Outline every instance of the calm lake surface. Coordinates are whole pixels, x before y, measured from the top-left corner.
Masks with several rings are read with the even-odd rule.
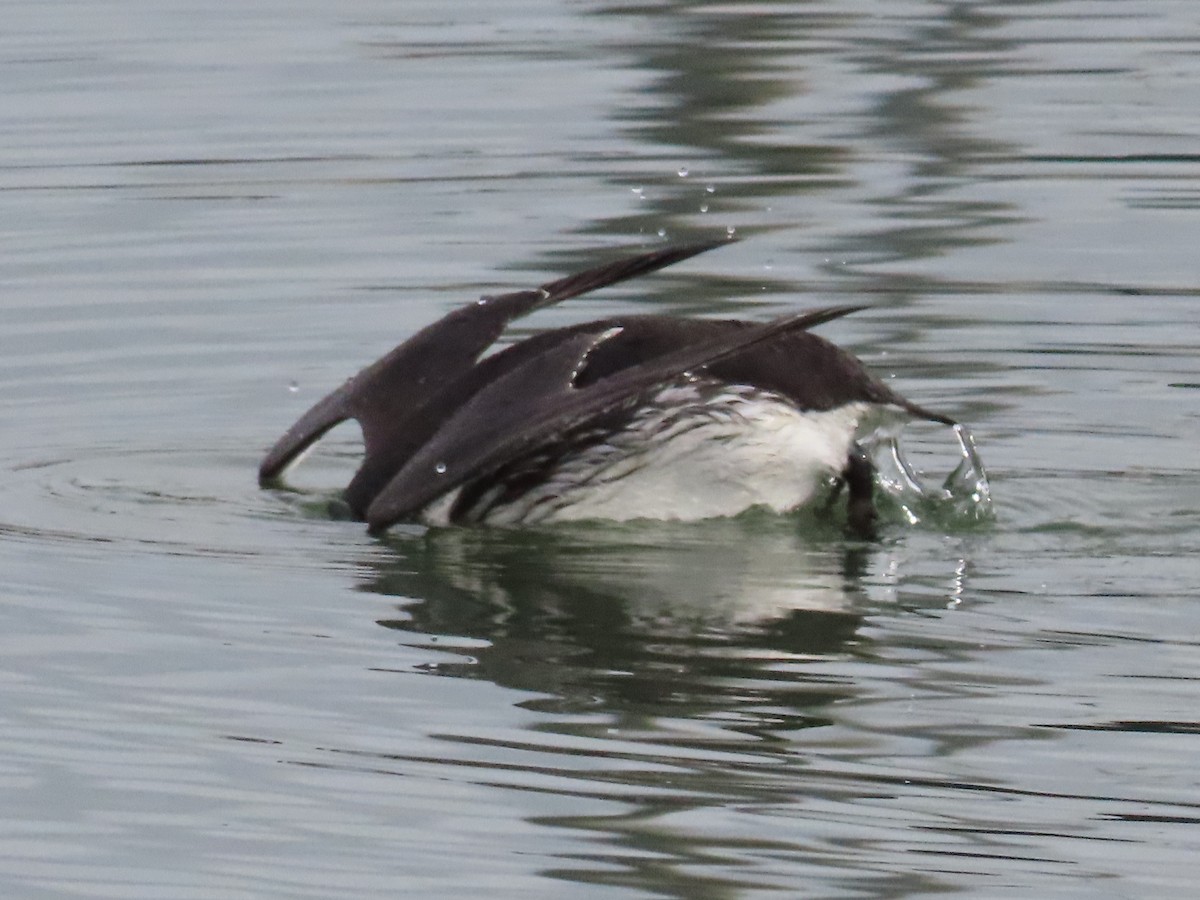
[[[4,898],[358,898],[1145,897],[1189,896],[1200,868],[1200,20],[1190,2],[551,2],[14,2],[4,4],[0,73],[0,893]],[[581,526],[549,532],[399,529],[379,540],[328,510],[358,457],[356,430],[338,429],[301,473],[304,493],[260,492],[254,474],[263,451],[314,400],[424,324],[482,293],[524,288],[629,251],[728,231],[746,239],[666,272],[540,313],[515,333],[631,310],[764,317],[829,302],[867,302],[872,309],[821,328],[916,400],[969,422],[990,472],[996,522],[976,527],[891,519],[878,543],[851,543],[835,529],[763,514],[697,525]],[[913,459],[936,480],[955,464],[953,438],[930,428],[914,436]]]

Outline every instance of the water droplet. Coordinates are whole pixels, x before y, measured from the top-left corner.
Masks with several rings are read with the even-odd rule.
[[[715,186],[711,184],[707,184],[705,188],[706,192],[711,193],[715,193]]]
[[[765,263],[764,267],[765,270],[769,271],[773,269],[773,264],[769,263]]]
[[[681,167],[678,171],[679,177],[684,178],[688,177],[689,171],[687,167]]]
[[[701,204],[699,209],[701,213],[707,213],[710,206],[706,203]]]
[[[289,392],[296,393],[300,390],[298,382],[293,380],[289,383],[288,388]]]
[[[660,237],[665,237],[666,235],[666,230],[665,228],[662,228],[658,229],[657,234]]]
[[[728,236],[732,236],[735,234],[736,230],[735,226],[729,225],[726,230]]]
[[[447,472],[447,465],[443,462],[438,462],[434,467],[436,474],[442,475]]]
[[[638,196],[639,199],[644,199],[644,187],[635,187],[631,189],[632,193]]]

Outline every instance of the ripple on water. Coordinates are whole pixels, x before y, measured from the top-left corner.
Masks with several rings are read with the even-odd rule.
[[[49,455],[11,462],[0,490],[0,533],[11,540],[61,547],[119,549],[125,552],[236,559],[254,558],[269,564],[294,565],[304,557],[304,530],[294,528],[298,507],[303,515],[329,520],[328,504],[310,500],[301,506],[277,494],[260,491],[254,481],[256,459],[246,451],[199,447],[157,449],[108,447],[88,449],[87,455]],[[285,542],[274,540],[276,525],[288,531]],[[328,544],[328,528],[315,539]]]

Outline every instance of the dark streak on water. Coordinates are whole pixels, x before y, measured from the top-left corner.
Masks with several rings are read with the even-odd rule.
[[[1200,27],[1187,4],[761,3],[748,7],[686,4],[210,4],[8,4],[0,43],[4,259],[0,279],[0,887],[3,897],[613,897],[1186,896],[1193,888],[1200,803],[1197,775],[1200,369],[1195,240]],[[970,421],[992,474],[998,521],[987,528],[908,527],[894,516],[881,543],[858,546],[802,516],[682,525],[593,526],[532,533],[400,530],[379,541],[332,513],[329,492],[355,464],[356,436],[341,429],[307,469],[308,494],[260,493],[252,482],[259,453],[306,404],[419,326],[480,292],[526,286],[628,247],[727,231],[752,238],[646,282],[546,311],[532,327],[630,309],[759,316],[850,295],[874,309],[825,328],[915,398]],[[913,459],[933,472],[954,466],[954,442],[930,429],[913,435]]]

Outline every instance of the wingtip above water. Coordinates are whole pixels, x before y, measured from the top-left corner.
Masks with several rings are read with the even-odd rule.
[[[730,236],[722,238],[674,244],[632,256],[627,256],[612,262],[563,277],[542,285],[539,289],[546,297],[537,307],[552,305],[577,296],[630,279],[654,272],[717,248],[736,242],[737,238]]]

